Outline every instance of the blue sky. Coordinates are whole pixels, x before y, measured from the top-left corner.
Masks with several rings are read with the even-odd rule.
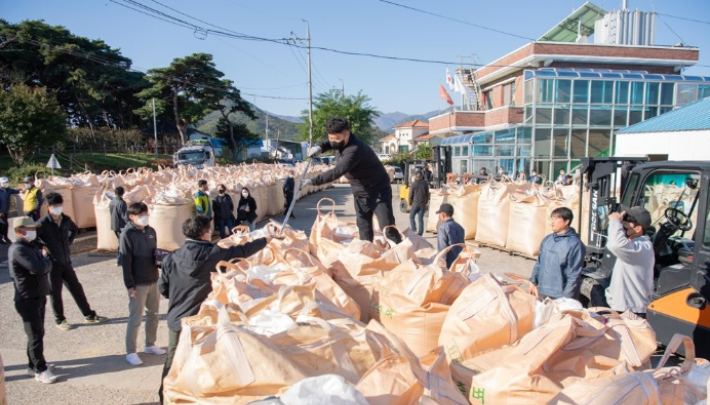
[[[396,7],[378,0],[260,0],[158,0],[164,4],[212,24],[245,34],[270,38],[305,37],[306,25],[302,19],[310,21],[313,45],[349,51],[424,59],[451,61],[450,69],[456,68],[459,58],[469,58],[475,54],[482,63],[489,62],[525,44],[527,40],[497,33]],[[221,38],[211,35],[201,40],[191,31],[143,15],[106,0],[0,0],[0,17],[13,22],[29,19],[42,19],[51,24],[65,26],[76,34],[92,38],[101,38],[133,60],[135,68],[143,70],[168,65],[172,59],[197,52],[213,53],[218,68],[242,90],[247,100],[273,113],[285,115],[299,115],[307,106],[307,100],[277,100],[257,96],[308,98],[305,51],[276,44]],[[445,80],[445,66],[340,55],[318,50],[313,50],[314,94],[344,85],[346,94],[362,91],[372,98],[372,105],[384,113],[399,111],[409,114],[425,113],[439,108],[438,83]],[[531,38],[537,38],[585,2],[580,0],[509,0],[505,1],[413,0],[394,0],[399,3]],[[680,41],[700,48],[700,64],[710,66],[710,25],[660,16],[657,25],[656,44],[671,45]],[[710,21],[710,0],[629,0],[629,7],[677,16]],[[621,8],[621,0],[595,0],[595,4],[607,10]],[[684,73],[710,76],[710,67],[693,67]],[[146,5],[174,14],[151,0],[136,0]]]

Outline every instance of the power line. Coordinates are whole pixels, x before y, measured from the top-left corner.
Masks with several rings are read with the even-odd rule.
[[[668,14],[662,13],[658,13],[656,14],[671,18],[688,21],[703,24],[710,25],[710,21],[706,21],[700,20],[684,17],[676,16]]]
[[[512,33],[472,23],[443,15],[431,12],[413,7],[397,3],[387,0],[378,0],[378,1],[395,6],[421,13],[433,16],[455,22],[498,33],[504,35],[510,36],[531,41],[535,41],[535,39]]]
[[[231,43],[223,39],[218,37],[217,39],[229,46],[243,53],[257,61],[267,66],[289,78],[294,80],[298,80],[298,79],[269,64],[265,62],[245,51]]]
[[[666,23],[665,19],[660,18],[660,15],[659,18],[666,27],[682,42],[680,43],[686,43],[684,39],[671,28],[669,24]],[[657,14],[653,0],[649,0],[650,3],[652,8],[653,12]]]

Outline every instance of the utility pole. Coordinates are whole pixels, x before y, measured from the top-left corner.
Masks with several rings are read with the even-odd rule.
[[[344,83],[343,79],[338,79],[340,80],[342,85],[341,92],[343,97],[345,96],[344,89]]]
[[[155,151],[155,158],[158,159],[158,151],[157,130],[157,123],[155,105],[155,101],[153,97],[152,101],[152,105],[154,122],[154,131]]]
[[[309,149],[313,144],[313,129],[312,106],[313,106],[312,99],[312,81],[311,64],[311,46],[310,27],[308,21],[303,20],[307,25],[307,44],[308,66],[308,71],[309,93]]]

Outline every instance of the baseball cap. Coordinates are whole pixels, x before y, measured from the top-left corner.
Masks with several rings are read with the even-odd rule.
[[[627,214],[626,221],[635,223],[641,226],[644,230],[649,229],[652,223],[652,219],[650,213],[644,208],[639,206],[633,207],[628,207],[624,205],[621,205],[621,210]]]
[[[447,203],[445,203],[441,205],[438,211],[436,211],[437,215],[439,213],[444,213],[448,215],[449,216],[453,216],[454,214],[454,209],[452,205]]]
[[[40,223],[38,222],[33,221],[30,217],[24,216],[20,217],[17,217],[12,219],[11,225],[12,229],[15,229],[20,227],[35,228],[40,227]]]
[[[10,180],[6,177],[0,177],[0,183],[8,183],[9,181]]]

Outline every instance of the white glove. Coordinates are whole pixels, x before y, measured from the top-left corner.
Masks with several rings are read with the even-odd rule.
[[[308,157],[310,158],[318,155],[322,152],[322,148],[318,145],[311,147],[308,151]]]

